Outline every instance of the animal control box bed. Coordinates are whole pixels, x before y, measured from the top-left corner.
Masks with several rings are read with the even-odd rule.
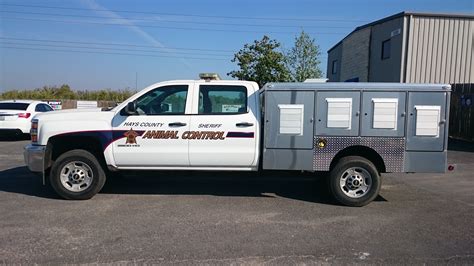
[[[447,165],[447,148],[448,126],[446,122],[448,118],[450,91],[450,85],[425,84],[364,83],[271,83],[264,86],[261,95],[264,106],[264,129],[263,169],[283,169],[329,171],[339,158],[350,154],[372,159],[383,172],[445,172]]]

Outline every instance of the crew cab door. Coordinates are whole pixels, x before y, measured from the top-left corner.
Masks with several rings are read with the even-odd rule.
[[[257,160],[257,142],[258,134],[257,105],[258,103],[255,88],[248,88],[244,85],[228,84],[220,84],[212,82],[208,83],[196,83],[194,91],[195,104],[193,106],[193,115],[191,119],[190,133],[186,136],[189,140],[189,153],[190,165],[193,167],[255,167]]]
[[[188,84],[181,84],[165,85],[151,90],[145,93],[134,100],[136,104],[137,113],[134,115],[127,115],[123,110],[115,116],[112,124],[114,139],[113,144],[113,153],[116,165],[119,167],[156,167],[179,166],[189,166],[188,151],[188,140],[180,138],[184,132],[189,130],[190,124],[190,118],[189,111],[191,107],[191,102],[190,88],[192,88],[192,83]]]

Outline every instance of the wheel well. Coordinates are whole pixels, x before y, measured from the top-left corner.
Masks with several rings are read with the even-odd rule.
[[[105,159],[100,141],[94,137],[80,136],[57,136],[51,138],[48,142],[51,152],[51,161],[55,161],[60,155],[68,151],[76,149],[80,149],[85,150],[93,154],[97,158],[99,162],[105,164]]]
[[[348,156],[359,156],[365,158],[373,163],[379,172],[386,172],[386,169],[384,161],[380,155],[374,150],[368,147],[364,146],[356,145],[358,146],[354,146],[348,147],[338,152],[331,162],[330,167],[331,171],[334,168],[341,158]]]

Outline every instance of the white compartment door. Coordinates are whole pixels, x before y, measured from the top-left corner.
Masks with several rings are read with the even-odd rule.
[[[310,91],[268,91],[265,96],[265,148],[292,149],[312,149],[314,136],[314,105],[315,99],[314,92]]]
[[[405,135],[406,102],[406,92],[363,92],[362,100],[361,123],[361,136],[374,136],[397,137],[401,137]]]
[[[443,151],[445,146],[446,110],[445,111],[446,101],[446,93],[442,92],[409,92],[408,109],[407,138],[407,150],[414,151]]]
[[[316,135],[323,136],[323,135],[336,136],[357,136],[359,132],[360,102],[360,92],[346,91],[338,91],[331,92],[325,91],[327,92],[317,92]]]

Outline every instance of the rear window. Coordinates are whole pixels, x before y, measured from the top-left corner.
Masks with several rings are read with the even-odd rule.
[[[26,110],[28,108],[29,104],[27,103],[0,103],[0,110]]]

